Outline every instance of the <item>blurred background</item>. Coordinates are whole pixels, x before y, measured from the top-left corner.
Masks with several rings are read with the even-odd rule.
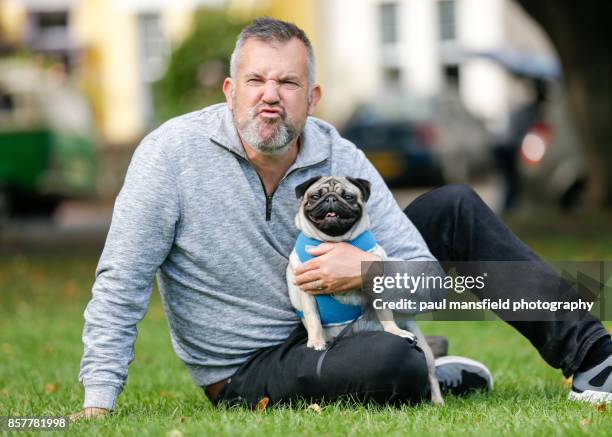
[[[67,248],[100,250],[108,228],[114,199],[119,190],[132,153],[142,137],[168,118],[223,100],[221,88],[237,33],[253,16],[268,15],[295,22],[311,36],[317,57],[317,79],[325,93],[316,115],[336,125],[343,135],[362,148],[392,188],[401,206],[432,187],[454,182],[471,184],[495,212],[517,226],[527,225],[549,229],[552,223],[575,223],[567,233],[604,223],[597,233],[608,233],[607,212],[612,199],[610,133],[612,62],[605,44],[606,24],[596,1],[579,6],[557,4],[552,0],[327,0],[172,0],[0,0],[0,250],[10,255],[25,250]]]
[[[0,357],[0,410],[16,414],[55,415],[77,409],[83,398],[77,379],[84,308],[90,298],[96,265],[110,224],[113,205],[134,149],[143,136],[170,117],[224,100],[220,89],[240,27],[257,15],[269,15],[297,23],[311,37],[317,57],[317,77],[324,94],[316,115],[336,125],[340,132],[362,148],[390,185],[401,207],[422,193],[443,183],[469,183],[522,239],[546,260],[612,260],[612,146],[612,56],[606,35],[612,32],[604,2],[539,0],[0,0]],[[485,361],[500,379],[500,396],[516,402],[518,386],[528,393],[555,393],[562,400],[567,389],[557,372],[547,368],[527,342],[502,323],[432,322],[424,327],[426,333],[448,335],[452,351]],[[187,405],[196,405],[203,400],[172,351],[159,294],[153,292],[150,308],[141,328],[124,404],[140,419],[145,404],[164,422]],[[159,398],[171,413],[158,413]],[[577,410],[576,423],[587,414],[600,414]],[[525,366],[534,372],[515,372]]]

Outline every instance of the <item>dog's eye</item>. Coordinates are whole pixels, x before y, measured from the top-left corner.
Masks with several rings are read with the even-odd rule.
[[[313,194],[309,197],[314,200],[318,200],[321,196],[318,194]]]
[[[355,198],[355,196],[351,194],[346,193],[342,195],[343,198],[348,201],[353,201]]]

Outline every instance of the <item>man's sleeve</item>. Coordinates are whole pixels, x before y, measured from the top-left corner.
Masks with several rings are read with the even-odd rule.
[[[124,184],[115,203],[112,221],[103,252],[98,265],[91,299],[84,313],[85,323],[83,333],[84,352],[81,363],[79,378],[85,389],[84,407],[114,408],[116,398],[122,390],[127,377],[127,369],[134,356],[134,344],[137,333],[136,325],[145,315],[148,305],[155,273],[166,257],[173,243],[176,225],[179,219],[180,203],[176,178],[171,168],[171,162],[160,145],[152,137],[146,137],[136,150],[129,167]]]

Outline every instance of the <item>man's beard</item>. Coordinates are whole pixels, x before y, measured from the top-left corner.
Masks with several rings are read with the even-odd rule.
[[[247,144],[256,150],[264,154],[271,155],[278,155],[282,154],[288,150],[293,142],[301,133],[303,126],[296,126],[287,120],[286,113],[283,111],[279,118],[271,119],[267,119],[258,116],[261,107],[266,105],[259,104],[249,110],[244,120],[238,120],[235,111],[232,111],[234,122],[241,137]],[[276,125],[274,132],[265,138],[261,134],[263,128],[268,126]]]

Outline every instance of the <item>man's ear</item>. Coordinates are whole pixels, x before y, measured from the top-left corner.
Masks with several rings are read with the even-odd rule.
[[[321,176],[315,176],[296,186],[295,191],[296,196],[298,199],[302,198],[309,187],[323,177]]]
[[[359,188],[359,189],[362,193],[364,200],[364,204],[369,199],[371,190],[371,184],[368,180],[364,179],[358,178],[347,177],[347,180],[357,187]]]
[[[226,100],[229,109],[231,110],[233,109],[232,104],[232,93],[234,84],[232,79],[230,77],[226,77],[223,83],[223,87],[222,87]]]
[[[321,98],[322,94],[321,87],[317,84],[313,84],[313,88],[310,92],[309,100],[308,115],[312,115],[314,112],[317,105]]]

